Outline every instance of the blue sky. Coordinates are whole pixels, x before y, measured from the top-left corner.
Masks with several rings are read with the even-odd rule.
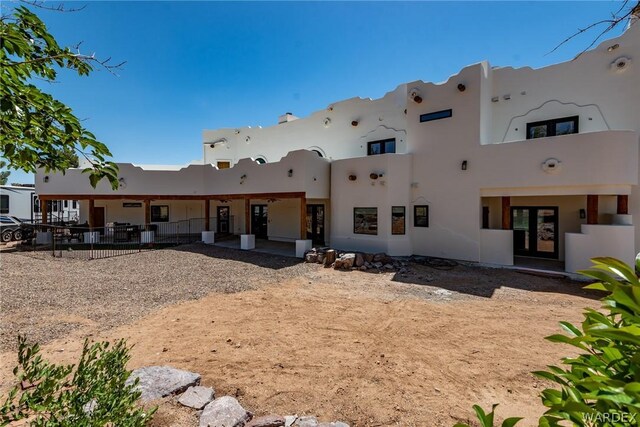
[[[355,96],[377,98],[401,83],[414,80],[441,81],[468,64],[488,59],[492,65],[538,67],[570,59],[590,43],[595,33],[578,38],[552,54],[546,54],[577,29],[608,16],[621,2],[483,2],[88,2],[84,10],[73,13],[39,12],[58,42],[73,45],[82,40],[82,52],[127,62],[115,77],[102,69],[85,78],[61,71],[58,82],[45,88],[72,108],[78,117],[85,119],[85,126],[110,148],[117,162],[178,164],[201,158],[201,130],[227,127],[275,125],[278,115],[288,111],[303,117],[332,103]],[[14,171],[9,182],[33,182],[33,176]],[[67,3],[76,8],[86,3]]]

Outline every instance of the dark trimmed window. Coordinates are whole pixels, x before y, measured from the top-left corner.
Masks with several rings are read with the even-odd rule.
[[[420,122],[425,122],[443,119],[452,117],[452,109],[446,109],[448,110],[443,110],[424,114],[420,115]]]
[[[151,222],[169,222],[169,209],[168,205],[152,205],[150,208]]]
[[[368,146],[367,155],[376,155],[390,153],[396,153],[396,142],[395,138],[388,139],[368,142]]]
[[[578,133],[579,131],[579,116],[572,116],[563,118],[547,120],[543,121],[528,123],[526,129],[527,134],[526,139],[532,139]]]
[[[0,195],[0,213],[3,214],[8,214],[9,212],[9,195],[3,194],[4,195]]]
[[[414,227],[429,227],[429,205],[414,205]]]
[[[404,235],[405,233],[406,214],[404,206],[392,206],[392,235]]]
[[[359,234],[378,235],[378,224],[377,208],[373,207],[355,207],[354,210],[354,234]]]

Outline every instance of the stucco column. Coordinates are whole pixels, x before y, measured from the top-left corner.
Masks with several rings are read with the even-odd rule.
[[[41,218],[41,223],[44,224],[48,224],[48,209],[47,200],[41,197],[39,198],[40,202]]]
[[[502,196],[502,229],[507,230],[511,229],[511,211],[510,196]]]
[[[617,214],[622,215],[626,215],[629,213],[628,210],[628,195],[618,195],[617,198]]]
[[[150,224],[151,217],[150,204],[150,199],[146,199],[145,201],[144,199],[144,211],[145,209],[144,216],[144,223],[146,229],[149,224]]]
[[[587,224],[598,224],[598,209],[599,199],[598,195],[587,195]]]

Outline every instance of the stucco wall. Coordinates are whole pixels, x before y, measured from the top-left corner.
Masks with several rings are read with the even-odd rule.
[[[590,259],[596,257],[602,257],[604,256],[617,258],[633,266],[634,258],[634,252],[633,248],[635,231],[633,226],[615,225],[589,225],[585,224],[581,226],[581,233],[567,233],[566,237],[567,245],[566,271],[573,272],[580,270],[589,268],[591,265]]]

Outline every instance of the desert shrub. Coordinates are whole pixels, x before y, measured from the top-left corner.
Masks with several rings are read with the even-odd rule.
[[[533,373],[537,376],[556,383],[556,388],[545,389],[540,395],[543,405],[548,409],[539,421],[539,427],[552,427],[565,425],[615,427],[640,425],[640,255],[636,260],[636,270],[615,258],[593,258],[593,267],[580,273],[598,281],[585,287],[607,292],[600,310],[586,308],[582,325],[578,327],[568,322],[559,322],[566,333],[547,337],[551,342],[564,343],[576,347],[582,351],[578,356],[562,358],[563,367],[549,366],[547,370]],[[488,415],[479,406],[473,406],[482,427],[493,427],[494,406]],[[519,421],[514,418],[505,421],[506,425],[513,426]],[[456,424],[456,427],[469,427],[464,424]]]
[[[109,342],[92,343],[85,341],[81,357],[77,365],[56,365],[42,359],[39,344],[29,345],[24,337],[19,337],[18,364],[13,371],[17,383],[0,402],[0,427],[18,420],[24,420],[32,426],[101,426],[105,425],[130,427],[145,426],[150,420],[156,408],[145,410],[136,403],[141,394],[136,389],[138,381],[126,384],[131,372],[126,369],[130,349],[124,340],[117,341],[112,347]]]

